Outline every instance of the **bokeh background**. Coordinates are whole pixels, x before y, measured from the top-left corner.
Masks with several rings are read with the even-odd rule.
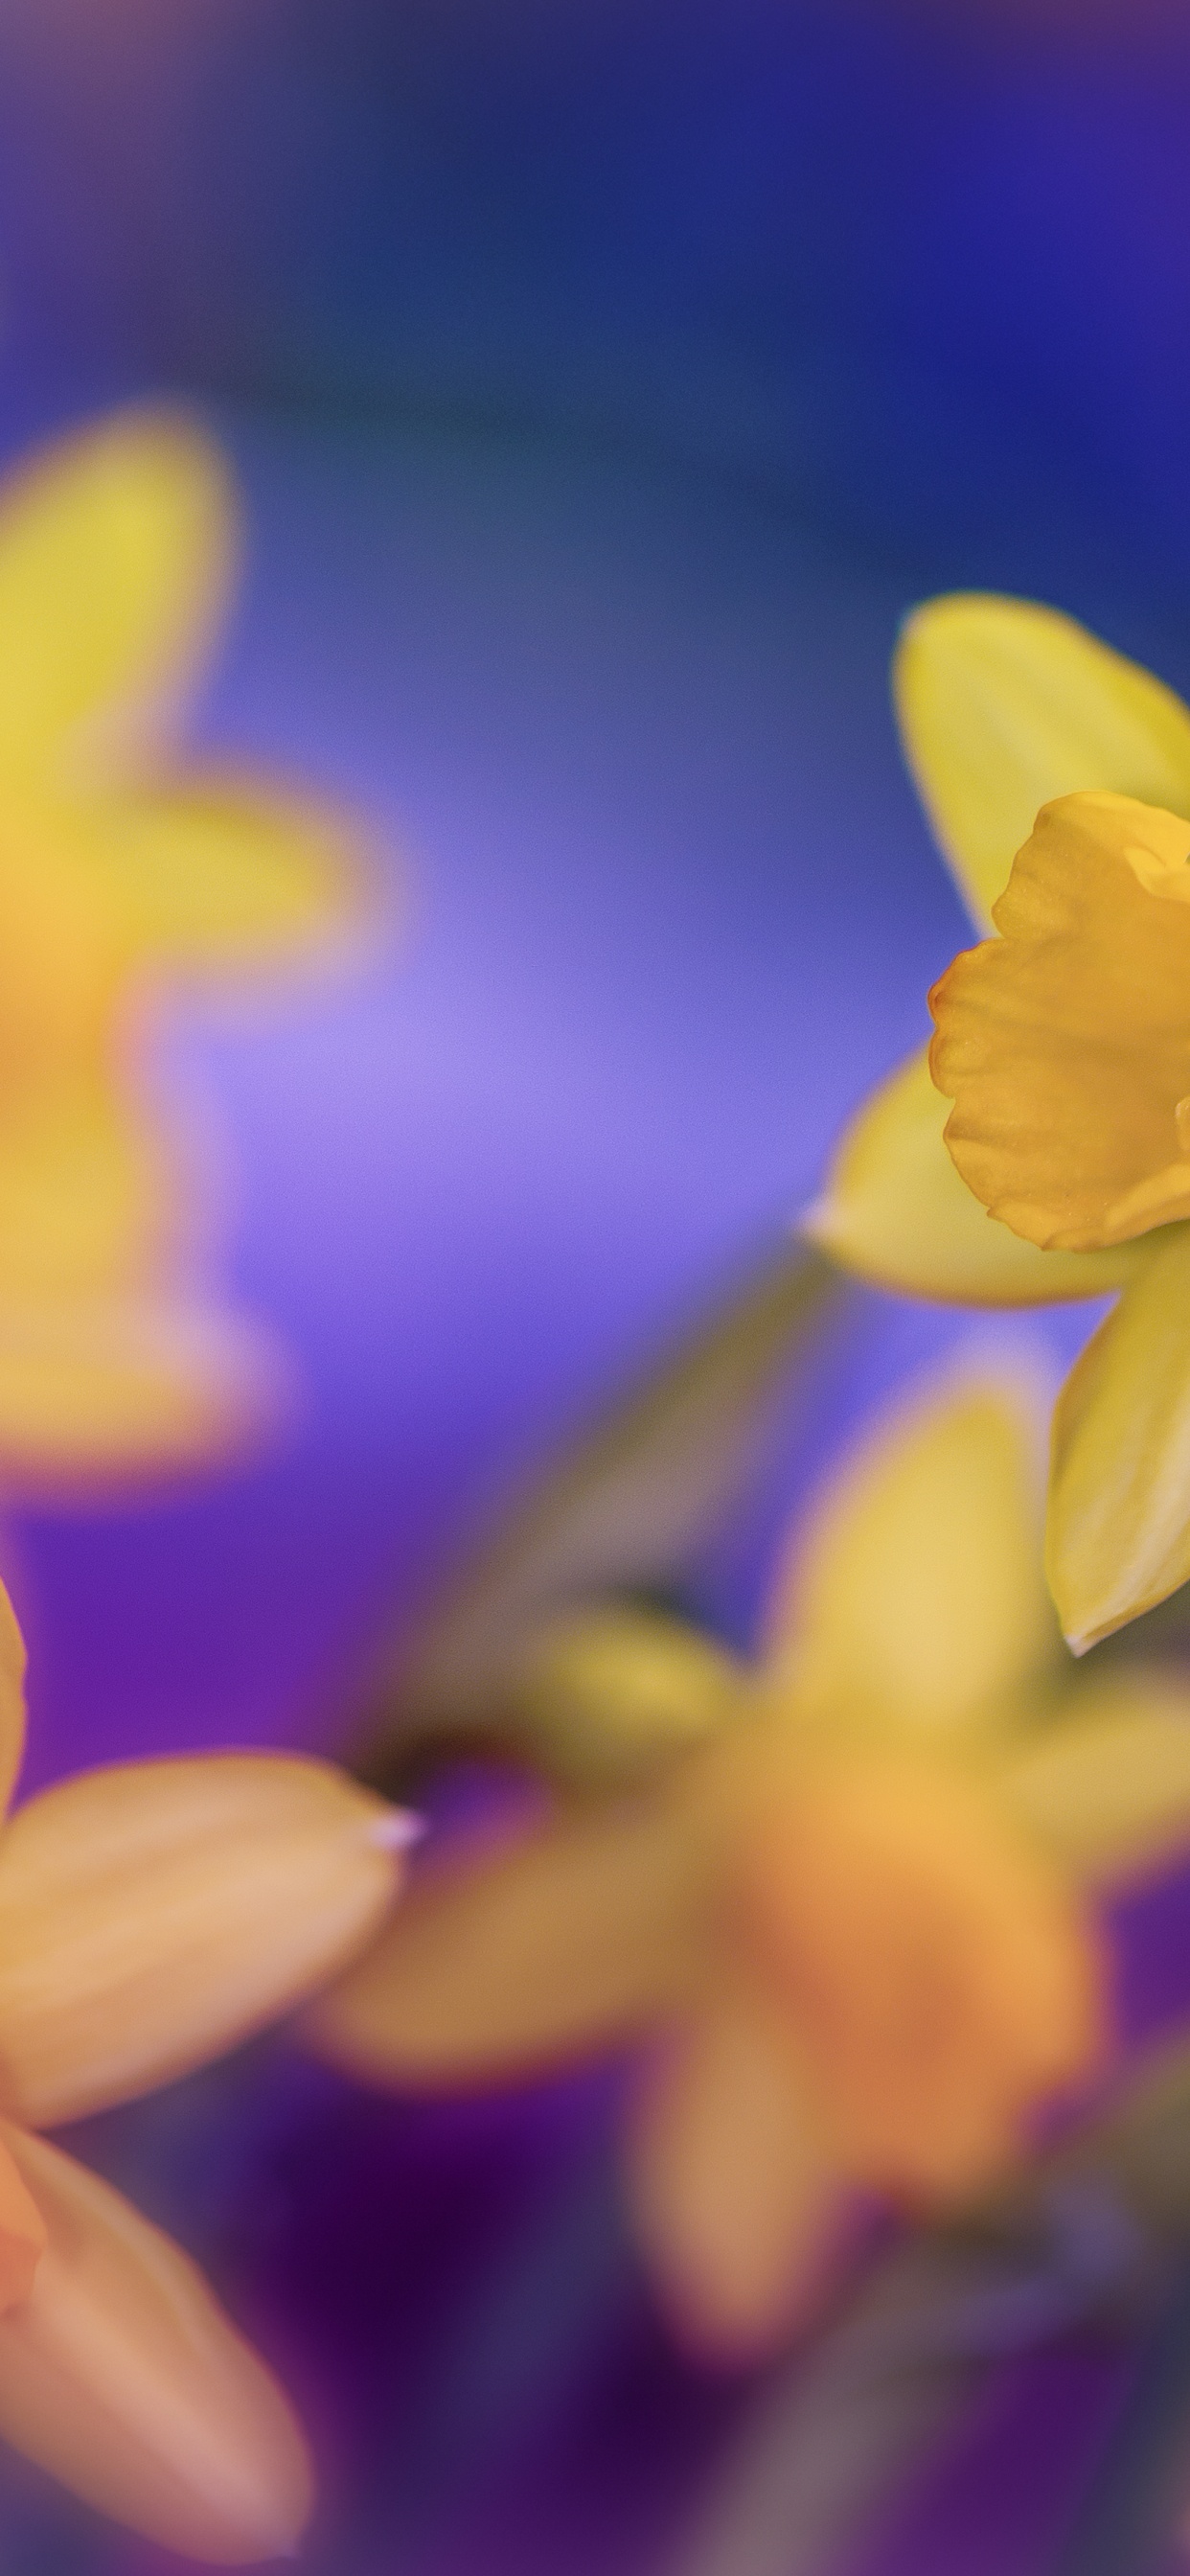
[[[360,1672],[523,1480],[783,1233],[848,1109],[925,1027],[924,992],[965,932],[897,757],[885,676],[899,617],[931,590],[984,585],[1051,599],[1190,689],[1190,30],[1177,0],[631,0],[4,0],[0,10],[0,439],[6,452],[132,395],[181,396],[227,443],[247,495],[249,576],[196,738],[340,795],[375,825],[392,883],[386,931],[366,969],[260,1016],[180,999],[162,1042],[165,1069],[220,1125],[234,1178],[227,1270],[239,1302],[280,1328],[302,1365],[307,1401],[290,1436],[254,1467],[104,1508],[11,1513],[3,1550],[33,1654],[31,1781],[125,1753],[239,1742],[343,1746]],[[647,2576],[666,2565],[753,2387],[699,2377],[670,2354],[624,2246],[608,2152],[611,2081],[428,2111],[377,2104],[271,2050],[93,2129],[87,2148],[202,2255],[322,2424],[332,2497],[311,2564],[350,2576]],[[977,2422],[867,2549],[864,2576],[1027,2576],[1054,2557],[1134,2357],[1074,2339],[1000,2381]],[[856,1296],[716,1605],[744,1635],[779,1512],[869,1399],[967,1326]],[[150,2563],[128,2542],[105,2543],[13,2471],[15,2574]],[[1155,1916],[1135,1930],[1137,2014],[1181,2003]],[[1086,1319],[1011,1327],[1059,1354]]]

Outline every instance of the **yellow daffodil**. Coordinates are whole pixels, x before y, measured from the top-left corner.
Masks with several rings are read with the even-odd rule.
[[[218,1756],[137,1764],[80,1776],[30,1800],[0,1830],[0,2433],[101,2509],[177,2549],[224,2564],[266,2558],[291,2549],[309,2506],[309,2472],[301,2437],[270,2374],[239,2338],[191,2263],[117,2193],[35,2132],[140,2094],[219,2053],[310,1993],[374,1931],[392,1896],[409,1822],[322,1764],[276,1756]],[[6,1800],[17,1770],[23,1731],[23,1647],[6,1597],[0,1592],[0,1792]]]
[[[185,417],[134,409],[44,451],[0,489],[0,1481],[83,1480],[204,1457],[240,1436],[277,1391],[278,1369],[266,1337],[203,1299],[194,1275],[207,1227],[195,1214],[194,1158],[147,1070],[154,1004],[171,980],[243,975],[316,954],[359,905],[358,853],[345,823],[308,802],[208,769],[173,770],[164,758],[171,719],[213,644],[235,567],[237,510],[220,454]]]
[[[1068,1641],[1080,1651],[1169,1595],[1190,1573],[1190,981],[1190,712],[1159,682],[1053,611],[1010,599],[962,595],[930,603],[908,622],[894,672],[908,759],[977,928],[1001,934],[959,958],[933,992],[937,1036],[859,1113],[806,1228],[842,1263],[884,1286],[948,1300],[1010,1305],[1122,1292],[1067,1380],[1055,1417],[1047,1548],[1049,1576]]]
[[[641,2237],[680,2328],[703,2347],[754,2352],[779,2339],[803,2310],[849,2194],[859,2187],[928,2209],[984,2184],[1018,2153],[1037,2107],[1088,2077],[1102,2060],[1110,2023],[1093,1894],[1190,1838],[1190,1711],[1171,1686],[1150,1677],[1095,1689],[1080,1680],[1061,1643],[1041,1574],[1037,1405],[1009,1381],[973,1375],[928,1393],[877,1431],[811,1516],[777,1588],[764,1663],[751,1674],[709,1647],[703,1676],[691,1632],[646,1623],[635,1653],[627,1615],[573,1630],[569,1689],[564,1635],[545,1652],[560,1738],[573,1707],[603,1693],[611,1748],[636,1734],[651,1748],[652,1768],[624,1763],[618,1794],[557,1798],[546,1818],[428,1856],[400,1913],[309,2022],[315,2044],[362,2075],[414,2089],[478,2081],[633,2042],[644,2070],[627,2130],[629,2188]]]

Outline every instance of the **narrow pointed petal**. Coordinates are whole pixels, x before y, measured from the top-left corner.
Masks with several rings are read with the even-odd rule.
[[[842,2189],[784,2015],[752,1980],[726,1976],[645,2076],[628,2134],[628,2177],[631,2208],[644,2253],[681,2339],[702,2354],[736,2361],[759,2357],[782,2342],[811,2309],[837,2251],[841,2230]]]
[[[313,2045],[357,2072],[399,2085],[440,2085],[560,2062],[623,2040],[683,1992],[690,1976],[698,1923],[698,1831],[657,1798],[611,1810],[564,1818],[428,1865],[375,1946],[306,2020]]]
[[[70,825],[102,859],[113,909],[130,952],[167,968],[226,971],[322,954],[332,936],[363,917],[369,901],[361,831],[353,832],[343,816],[306,799],[271,793],[228,776],[190,776],[155,793],[148,789],[76,808]]]
[[[944,853],[980,930],[989,928],[992,907],[1006,884],[1011,864],[1044,802],[1077,791],[1107,789],[1190,816],[1190,711],[1159,680],[1107,647],[1072,619],[1036,603],[990,594],[947,595],[927,603],[906,622],[894,667],[894,691],[906,755]]]
[[[961,1373],[939,1392],[936,1382],[870,1432],[820,1501],[807,1530],[797,1530],[787,1568],[776,1587],[769,1627],[769,1654],[777,1670],[787,1670],[802,1703],[885,1714],[887,1722],[926,1740],[965,1730],[998,1708],[1060,1652],[1056,1623],[1041,1571],[1045,1410],[1041,1391],[1021,1376]]]
[[[90,2503],[164,2545],[205,2561],[237,2565],[291,2553],[309,2512],[310,2476],[302,2438],[273,2379],[235,2332],[190,2261],[116,2193],[50,2144],[5,2127],[3,2138],[48,2228],[48,2242],[28,2299],[0,2317],[0,2433]]]
[[[24,1496],[77,1496],[150,1475],[173,1475],[250,1450],[286,1416],[295,1402],[294,1374],[287,1355],[267,1329],[231,1315],[145,1294],[131,1298],[0,1299],[0,1476],[7,1491]]]
[[[928,1049],[922,1049],[896,1072],[860,1110],[843,1139],[821,1195],[800,1220],[801,1229],[844,1268],[886,1289],[954,1304],[1013,1307],[1086,1298],[1117,1287],[1128,1276],[1136,1256],[1130,1245],[1092,1254],[1043,1251],[988,1214],[962,1178],[942,1138],[952,1106],[932,1082]]]
[[[90,768],[117,749],[142,744],[148,725],[200,667],[227,596],[235,548],[235,508],[224,466],[216,450],[183,415],[135,408],[60,441],[11,478],[0,494],[0,777],[9,783],[54,773],[76,775],[84,755]]]
[[[0,2088],[7,2109],[35,2126],[56,2124],[145,2091],[224,2050],[325,1983],[377,1928],[393,1896],[401,1866],[391,1811],[327,1765],[267,1756],[220,1756],[117,1767],[70,1780],[19,1809],[0,1846]]]
[[[1001,1775],[1004,1791],[1022,1822],[1085,1884],[1110,1886],[1125,1883],[1182,1857],[1190,1846],[1190,1690],[1174,1676],[1138,1671],[1101,1682],[1078,1694],[1068,1712],[1040,1730],[1005,1759]]]
[[[0,2134],[0,2316],[30,2298],[39,2264],[48,2244],[48,2231],[43,2217],[9,2148]]]
[[[26,1652],[22,1635],[7,1590],[0,1583],[0,1817],[5,1811],[19,1772],[24,1746],[26,1710],[25,1691]]]
[[[1118,1305],[1085,1348],[1062,1390],[1055,1416],[1046,1567],[1065,1633],[1078,1653],[1164,1599],[1190,1577],[1190,1227],[1180,1226],[1148,1238],[1143,1262]]]

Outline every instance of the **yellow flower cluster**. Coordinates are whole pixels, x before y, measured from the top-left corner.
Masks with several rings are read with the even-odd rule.
[[[636,2228],[678,2331],[705,2352],[757,2355],[807,2319],[866,2199],[944,2213],[1026,2154],[1043,2109],[1076,2105],[1110,2068],[1116,2038],[1101,1896],[1190,1845],[1190,1731],[1184,1686],[1149,1665],[1080,1671],[1071,1657],[1190,1578],[1190,714],[1162,686],[1048,609],[964,596],[920,610],[904,633],[895,678],[909,761],[982,937],[934,989],[935,1039],[862,1110],[803,1229],[841,1265],[904,1293],[993,1306],[1117,1294],[1057,1404],[1044,1561],[1036,1389],[987,1366],[926,1387],[871,1428],[793,1533],[773,1591],[763,1654],[745,1665],[677,1623],[623,1608],[574,1617],[539,1642],[533,1742],[545,1782],[533,1819],[445,1840],[391,1911],[411,1822],[323,1765],[247,1754],[125,1766],[59,1785],[0,1825],[0,2431],[94,2503],[171,2546],[230,2563],[291,2549],[310,2503],[307,2455],[284,2399],[180,2252],[38,2131],[166,2082],[311,1996],[309,2043],[359,2074],[413,2089],[489,2081],[620,2048],[635,2059],[623,2155]],[[185,420],[136,411],[48,452],[0,495],[0,1487],[82,1483],[216,1457],[259,1416],[271,1383],[268,1344],[198,1294],[193,1172],[150,1072],[153,1015],[168,982],[323,956],[363,902],[357,835],[308,802],[165,761],[166,723],[210,645],[234,561],[235,511],[219,456]],[[23,1646],[0,1592],[0,1800],[11,1796],[23,1738]],[[549,1764],[550,1734],[570,1727],[594,1761]]]
[[[1059,1635],[1041,1573],[1036,1399],[1024,1383],[972,1376],[926,1392],[870,1434],[838,1482],[812,1506],[776,1589],[764,1663],[737,1676],[697,1747],[616,1796],[558,1798],[548,1819],[429,1857],[382,1938],[312,2017],[314,2043],[359,2073],[413,2089],[494,2078],[632,2042],[642,2058],[627,2140],[629,2190],[643,2240],[680,2330],[701,2347],[738,2354],[766,2350],[808,2310],[855,2192],[885,2192],[911,2209],[944,2208],[998,2174],[1023,2147],[1038,2104],[1089,2081],[1108,2051],[1112,2009],[1094,1908],[1095,1893],[1165,1859],[1190,1839],[1190,1728],[1178,1684],[1151,1673],[1081,1686]],[[610,1719],[654,1696],[667,1633],[649,1622],[634,1645],[627,1628]],[[678,1687],[690,1668],[681,1630],[670,1647]]]
[[[1183,1854],[1190,1839],[1190,1725],[1182,1682],[1151,1667],[1078,1676],[1044,1583],[1036,1396],[1001,1379],[965,1379],[927,1393],[873,1433],[799,1533],[772,1612],[766,1661],[724,1687],[722,1658],[700,1670],[687,1633],[629,1620],[556,1638],[542,1666],[558,1725],[603,1691],[606,1746],[622,1750],[663,1702],[668,1758],[587,1801],[559,1789],[546,1820],[429,1858],[378,1944],[313,2016],[314,2042],[358,2072],[411,2088],[485,2079],[631,2043],[640,2063],[626,2139],[628,2186],[640,2233],[679,2331],[701,2348],[755,2354],[812,2312],[859,2193],[937,2211],[1002,2174],[1027,2145],[1037,2110],[1096,2081],[1112,2055],[1112,1998],[1098,1911],[1103,1890]],[[1190,1574],[1190,972],[1190,767],[1190,715],[1158,684],[1051,612],[1008,601],[955,598],[910,621],[895,672],[910,760],[977,924],[1000,934],[955,963],[932,997],[938,1034],[857,1119],[804,1231],[847,1267],[900,1291],[1009,1306],[1123,1290],[1057,1409],[1048,1565],[1069,1642],[1081,1649]]]

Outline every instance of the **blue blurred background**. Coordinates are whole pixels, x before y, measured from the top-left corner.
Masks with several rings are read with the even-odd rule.
[[[214,1105],[239,1174],[230,1266],[238,1298],[282,1327],[306,1372],[306,1413],[287,1447],[236,1477],[87,1517],[26,1512],[5,1542],[33,1653],[32,1779],[111,1755],[217,1742],[334,1743],[365,1657],[527,1472],[781,1234],[849,1106],[924,1027],[924,991],[965,930],[898,763],[885,672],[904,608],[939,587],[984,585],[1048,597],[1190,688],[1190,27],[1175,0],[965,0],[357,0],[5,0],[0,15],[0,433],[5,449],[136,393],[190,398],[228,443],[248,496],[250,578],[198,737],[342,795],[379,825],[392,869],[392,935],[366,976],[255,1023],[188,1002],[167,1041],[172,1075]],[[449,2567],[459,2576],[651,2569],[740,2393],[702,2388],[636,2307],[615,2374],[588,2360],[625,2285],[603,2154],[604,2096],[422,2116],[362,2102],[266,2063],[200,2097],[219,2148],[197,2220],[189,2120],[168,2108],[110,2124],[96,2150],[260,2300],[282,2345],[322,2342],[366,2391],[372,2481],[401,2388],[392,2302],[441,2314],[392,2221],[383,2326],[360,2316],[366,2240],[326,2211],[343,2164],[358,2213],[389,2170],[447,2249],[489,2176],[456,2391],[536,2322],[548,2358],[526,2374],[521,2436],[569,2334],[594,2387],[564,2559],[556,2499],[447,2542],[430,2492],[417,2544],[390,2519],[327,2545],[338,2576]],[[873,1299],[858,1307],[829,1385],[834,1426],[960,1326]],[[650,2504],[573,2537],[637,2424]],[[995,2529],[963,2576],[1023,2576],[1049,2542]],[[947,2521],[903,2544],[917,2576],[956,2564]],[[70,2564],[65,2523],[26,2545],[28,2569]],[[488,2412],[473,2477],[512,2437]],[[792,1493],[830,1423],[786,1461]],[[1076,1320],[1019,1328],[1067,1347]]]

